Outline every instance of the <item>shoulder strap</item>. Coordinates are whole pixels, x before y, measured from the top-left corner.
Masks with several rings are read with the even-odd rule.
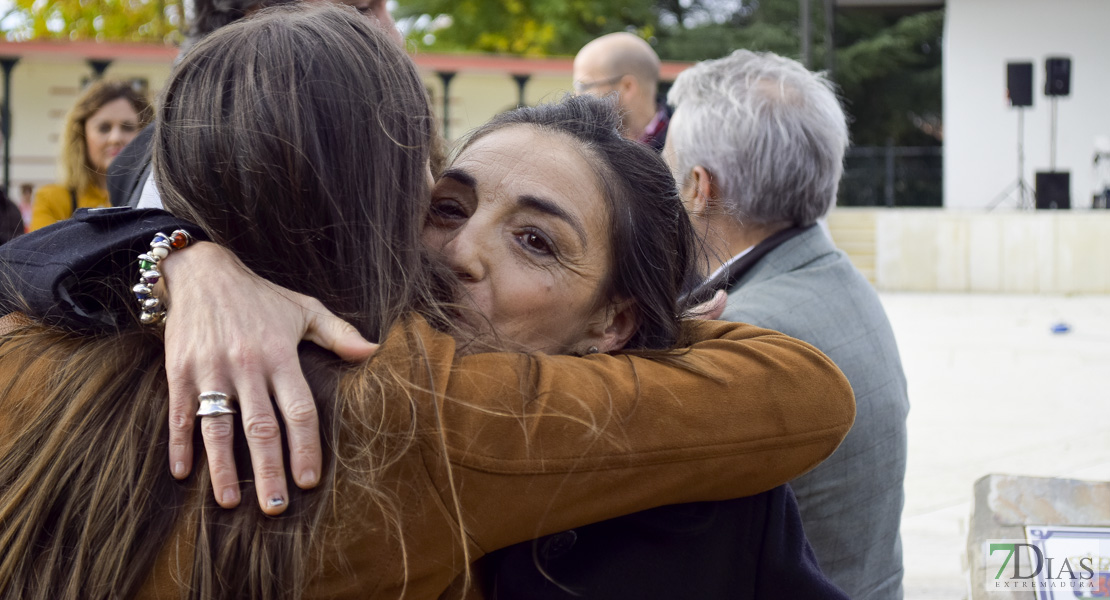
[[[71,201],[71,216],[76,212],[78,200],[77,199],[77,194],[75,188],[69,188],[69,192]]]

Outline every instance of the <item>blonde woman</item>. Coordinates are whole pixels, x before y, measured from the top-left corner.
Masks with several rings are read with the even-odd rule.
[[[88,86],[67,116],[64,128],[60,161],[63,179],[61,185],[45,185],[40,188],[34,197],[30,229],[35,230],[70,217],[77,208],[94,208],[110,206],[106,183],[107,169],[114,158],[150,121],[152,114],[150,103],[144,95],[135,90],[130,82],[102,80]]]

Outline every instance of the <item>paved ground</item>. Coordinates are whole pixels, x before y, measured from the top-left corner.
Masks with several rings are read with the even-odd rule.
[[[906,484],[906,502],[902,528],[906,574],[906,600],[958,600],[967,596],[965,546],[974,480],[990,472],[1100,480],[1110,480],[1110,438],[1105,429],[1110,410],[1110,296],[1040,296],[886,293],[881,296],[895,331],[909,383],[911,410],[909,418],[909,461]],[[1072,330],[1063,334],[1052,334],[1051,327],[1065,322]]]

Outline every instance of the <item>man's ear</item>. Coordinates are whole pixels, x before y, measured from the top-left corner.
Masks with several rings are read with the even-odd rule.
[[[686,191],[686,202],[689,213],[695,217],[706,217],[708,212],[717,208],[717,191],[710,173],[704,166],[696,165],[690,171],[684,186],[688,191]]]
[[[629,340],[639,328],[640,322],[640,317],[635,301],[631,300],[624,300],[612,303],[605,307],[599,309],[598,320],[593,323],[587,333],[586,348],[596,347],[600,353],[610,352],[623,349]]]
[[[627,99],[634,98],[639,91],[639,83],[635,77],[629,74],[624,74],[617,83],[617,88],[621,98]]]

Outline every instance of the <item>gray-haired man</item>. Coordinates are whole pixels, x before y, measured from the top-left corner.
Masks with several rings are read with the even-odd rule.
[[[857,395],[856,423],[838,450],[816,469],[791,483],[797,496],[805,530],[824,572],[854,600],[902,598],[902,556],[899,532],[906,461],[906,418],[909,407],[905,379],[892,331],[876,292],[816,223],[834,203],[848,139],[845,117],[830,83],[792,60],[774,55],[739,51],[725,58],[702,62],[679,75],[668,97],[675,109],[664,153],[678,180],[687,209],[705,239],[708,279],[698,291],[727,289],[728,303],[722,318],[776,329],[815,345],[843,370]]]

